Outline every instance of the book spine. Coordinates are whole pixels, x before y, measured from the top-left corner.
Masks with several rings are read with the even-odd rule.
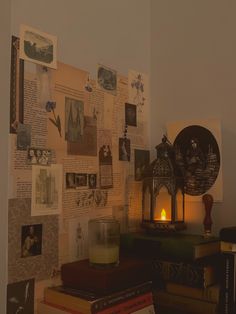
[[[120,313],[125,314],[129,314],[144,308],[148,306],[153,304],[153,299],[152,294],[150,291],[149,293],[143,294],[126,301],[119,303],[113,306],[107,308],[103,310],[97,312],[93,312],[93,313],[100,314],[116,314]]]
[[[236,243],[221,241],[220,244],[220,248],[221,252],[235,252],[236,254]]]
[[[178,295],[180,295],[196,299],[203,300],[214,303],[218,303],[219,301],[219,292],[220,288],[219,284],[210,286],[206,288],[195,288],[184,285],[167,282],[166,285],[166,291],[173,294]]]
[[[187,263],[173,262],[155,259],[153,262],[154,274],[155,281],[165,282],[168,281],[189,286],[191,287],[202,288],[215,283],[216,279],[215,270],[213,266],[206,266],[208,267]],[[209,276],[207,276],[207,271],[208,273]]]
[[[140,256],[144,255],[149,257],[163,259],[167,259],[171,260],[189,262],[216,254],[220,253],[220,243],[219,238],[215,237],[211,237],[207,240],[200,236],[188,234],[180,234],[174,237],[172,236],[165,237],[159,236],[151,237],[147,235],[139,233],[131,233],[127,234],[123,234],[121,237],[121,250],[127,254],[127,252],[131,252],[136,255]]]
[[[38,302],[37,313],[40,314],[84,314],[80,311],[78,311],[70,310],[68,309],[63,306],[52,304],[44,302],[40,302],[39,304]]]
[[[151,291],[152,283],[153,282],[149,281],[144,283],[127,289],[107,296],[101,297],[95,300],[91,301],[87,301],[83,297],[75,296],[75,292],[73,295],[66,292],[67,289],[65,288],[61,291],[51,288],[47,288],[44,293],[44,302],[60,306],[63,306],[68,309],[78,311],[83,311],[86,309],[92,312],[92,313],[96,313],[104,309],[123,302],[133,298]],[[71,291],[71,289],[68,290]]]
[[[113,295],[107,296],[94,302],[92,305],[91,310],[94,314],[95,313],[104,309],[123,302],[127,300],[129,300],[144,294],[151,291],[152,283],[150,282],[145,283],[145,284],[122,291]]]
[[[46,304],[50,304],[55,306],[64,307],[71,310],[77,311],[81,311],[85,309],[85,308],[89,309],[90,307],[90,303],[89,301],[85,301],[84,298],[81,302],[81,299],[70,295],[65,293],[59,292],[50,288],[47,288],[44,293],[44,301]]]
[[[183,311],[184,313],[187,312],[193,314],[216,314],[217,312],[218,307],[216,303],[212,303],[187,297],[172,294],[165,291],[158,290],[153,293],[154,301],[155,305],[156,303],[159,307],[171,310],[170,314],[171,313],[179,312]]]
[[[222,314],[235,314],[236,312],[236,286],[235,288],[236,280],[236,254],[232,253],[223,253],[222,256],[222,271],[220,281],[220,300],[219,304],[220,312]]]
[[[131,313],[133,314],[153,314],[157,313],[155,311],[154,305],[152,303],[151,305],[145,306],[145,307],[138,310],[134,312]]]

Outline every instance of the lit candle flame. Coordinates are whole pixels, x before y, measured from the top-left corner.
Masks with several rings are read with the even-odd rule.
[[[161,220],[166,220],[166,212],[164,208],[163,208],[161,212]]]

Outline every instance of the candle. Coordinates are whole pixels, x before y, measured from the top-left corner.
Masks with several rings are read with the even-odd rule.
[[[89,257],[90,263],[95,264],[111,264],[118,263],[119,259],[119,247],[118,245],[110,246],[98,245],[94,245],[89,248]]]
[[[161,220],[166,220],[166,212],[164,208],[163,208],[161,212]]]

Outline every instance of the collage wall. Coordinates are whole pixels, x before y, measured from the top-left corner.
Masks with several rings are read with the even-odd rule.
[[[141,189],[142,169],[150,162],[148,126],[147,118],[149,109],[148,88],[148,79],[146,75],[131,69],[126,76],[121,75],[114,69],[105,65],[97,64],[97,78],[91,78],[88,72],[60,62],[50,50],[56,48],[44,34],[26,27],[22,38],[12,37],[11,72],[11,94],[9,134],[9,166],[8,277],[7,304],[8,310],[17,305],[12,301],[18,299],[18,304],[26,303],[25,294],[30,294],[26,306],[36,309],[37,301],[43,298],[43,289],[50,285],[60,283],[60,266],[65,263],[88,258],[88,221],[95,218],[106,217],[115,217],[120,223],[121,232],[138,230],[141,218]]]

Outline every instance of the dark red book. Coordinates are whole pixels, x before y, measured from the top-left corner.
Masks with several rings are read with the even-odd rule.
[[[151,271],[150,262],[145,260],[131,257],[121,257],[120,264],[116,267],[105,269],[99,269],[89,266],[89,260],[85,260],[64,264],[62,265],[61,270],[61,278],[64,286],[82,290],[95,293],[101,295],[112,293],[129,287],[135,285],[142,283],[146,281],[151,280]]]

